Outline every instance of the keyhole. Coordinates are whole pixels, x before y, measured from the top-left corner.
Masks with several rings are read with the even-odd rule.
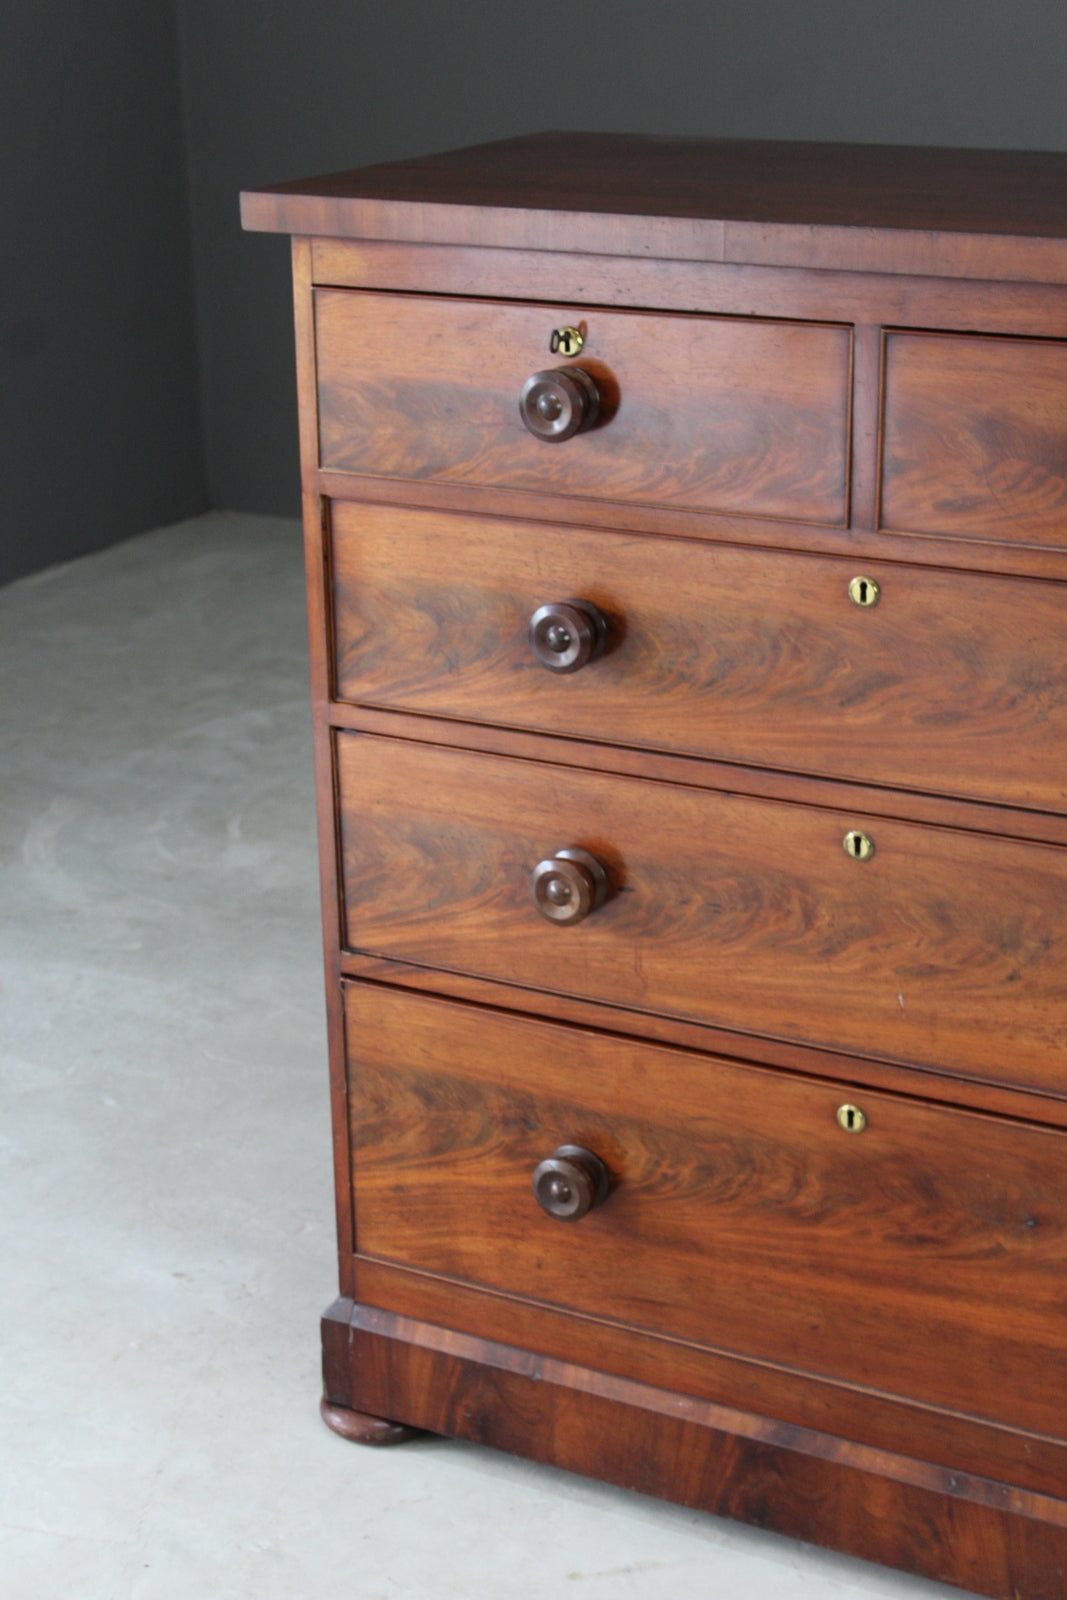
[[[584,334],[582,329],[570,326],[553,330],[550,340],[550,351],[554,354],[562,354],[567,357],[578,354],[584,345]]]
[[[862,608],[870,608],[876,604],[880,595],[880,587],[874,579],[863,575],[857,575],[850,580],[848,587],[849,596],[853,603]]]
[[[853,859],[859,861],[866,861],[874,854],[874,842],[869,836],[858,830],[851,830],[844,836],[843,845],[846,853]]]
[[[839,1107],[836,1114],[836,1119],[840,1127],[845,1131],[852,1133],[861,1133],[865,1128],[868,1121],[865,1114],[857,1105],[846,1103]]]

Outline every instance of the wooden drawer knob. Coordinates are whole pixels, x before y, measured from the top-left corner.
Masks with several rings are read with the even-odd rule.
[[[538,372],[527,379],[521,391],[519,402],[520,415],[525,426],[535,437],[545,442],[560,442],[591,426],[597,419],[600,409],[600,394],[594,379],[579,367],[566,367]]]
[[[573,1145],[562,1145],[535,1168],[532,1179],[533,1190],[538,1203],[547,1215],[560,1221],[577,1221],[607,1197],[610,1186],[609,1172],[601,1159],[584,1147]]]
[[[607,894],[607,875],[601,864],[586,850],[576,847],[560,849],[551,857],[539,861],[532,874],[530,884],[531,895],[538,910],[549,921],[561,925],[572,925],[582,920],[603,903]]]
[[[577,671],[602,652],[607,636],[607,622],[594,603],[579,599],[542,605],[531,616],[529,626],[529,641],[534,654],[540,664],[556,674],[569,674]]]

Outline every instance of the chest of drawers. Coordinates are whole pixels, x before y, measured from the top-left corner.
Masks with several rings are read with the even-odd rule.
[[[1063,1600],[1067,1574],[1067,156],[543,135],[244,195],[245,226],[292,233],[340,1257],[340,1296],[323,1317],[325,1418],[350,1437],[385,1443],[416,1427],[471,1438],[1000,1597]]]

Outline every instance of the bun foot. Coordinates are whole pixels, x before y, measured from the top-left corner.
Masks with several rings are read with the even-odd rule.
[[[363,1444],[376,1446],[397,1444],[420,1436],[424,1430],[377,1417],[364,1414],[344,1406],[334,1405],[324,1398],[320,1405],[320,1413],[327,1426],[346,1439]]]

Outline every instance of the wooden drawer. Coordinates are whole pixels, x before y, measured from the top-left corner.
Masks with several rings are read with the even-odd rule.
[[[880,518],[885,529],[1067,548],[1067,341],[895,332],[886,341],[884,449]]]
[[[1067,1368],[1060,1357],[1065,1315],[1067,1136],[1060,1132],[547,1023],[361,985],[347,985],[345,996],[354,1207],[359,1252],[641,1328],[1060,1438],[1067,1413]],[[544,1216],[531,1193],[532,1169],[564,1142],[586,1147],[606,1163],[613,1181],[608,1199],[576,1223]],[[856,1100],[868,1122],[859,1136],[840,1129],[836,1110]],[[536,1320],[516,1307],[517,1343],[536,1337]]]
[[[716,1025],[1063,1094],[1067,1092],[1067,853],[1061,848],[509,758],[342,732],[336,742],[343,890],[343,940],[353,949]],[[588,849],[607,868],[612,890],[606,903],[575,927],[557,926],[538,915],[529,893],[530,874],[540,860],[573,845]],[[876,846],[870,860],[851,860],[842,847],[845,833],[866,829]]]
[[[1067,590],[1058,584],[753,549],[337,502],[331,509],[336,694],[351,701],[1052,810],[1067,803]],[[578,672],[561,676],[538,665],[527,640],[530,615],[543,604],[579,596],[595,602],[609,621],[607,651]],[[849,601],[848,582],[859,573],[877,579],[881,598],[868,610]]]
[[[840,524],[847,514],[851,331],[841,326],[755,319],[648,313],[321,289],[314,294],[320,464],[325,469]],[[554,328],[581,323],[587,339],[577,363],[595,378],[604,400],[600,422],[564,443],[544,444],[524,430],[517,406],[522,385],[533,372],[567,364],[548,350]]]

